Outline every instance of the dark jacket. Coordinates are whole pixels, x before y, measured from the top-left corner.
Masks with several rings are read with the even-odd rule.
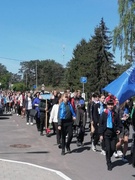
[[[101,117],[99,110],[100,112],[100,103],[98,103],[94,105],[93,110],[93,119],[94,125],[97,125],[98,124],[100,120],[100,115]],[[103,106],[104,110],[106,107],[106,106],[104,103]]]
[[[51,99],[50,102],[53,107],[54,104],[58,104],[58,96],[54,96],[54,99]]]
[[[24,103],[25,104],[25,108],[27,111],[28,107],[28,96],[27,96]],[[32,97],[30,97],[31,101],[31,106],[32,104]]]
[[[105,112],[104,111],[100,117],[99,126],[99,134],[104,136],[104,134],[108,131],[109,133],[109,129],[111,133],[112,131],[115,136],[116,134],[116,132],[118,129],[121,133],[122,129],[122,125],[121,122],[117,113],[113,112],[113,128],[111,129],[107,128],[107,120],[108,114]]]
[[[93,117],[94,107],[96,103],[93,101],[91,101],[89,105],[89,115],[90,121],[93,121]]]
[[[48,113],[50,113],[51,109],[51,104],[49,100],[41,99],[39,105],[40,116],[41,115],[45,115],[45,110],[47,104]]]

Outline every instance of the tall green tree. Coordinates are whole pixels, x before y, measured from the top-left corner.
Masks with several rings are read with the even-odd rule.
[[[113,32],[114,39],[113,37],[114,43],[113,41],[114,47],[114,52],[117,46],[118,47],[119,47],[121,51],[121,57],[123,57],[123,54],[126,60],[133,61],[134,50],[135,46],[135,11],[135,1],[133,0],[118,0],[118,11],[120,19],[118,26],[116,26]]]
[[[88,62],[86,58],[86,57],[88,53],[87,52],[87,43],[83,38],[81,41],[76,47],[73,51],[73,58],[68,62],[67,67],[66,75],[67,83],[68,85],[66,86],[70,87],[71,90],[80,89],[82,86],[80,82],[80,78],[83,76],[86,76],[87,66],[88,68],[87,63]]]
[[[95,28],[95,35],[93,36],[91,41],[93,49],[93,55],[95,58],[94,66],[95,66],[97,81],[97,89],[100,90],[106,85],[112,81],[115,77],[115,70],[114,72],[115,64],[114,57],[112,53],[111,52],[112,42],[111,33],[107,27],[103,19],[104,18],[102,18],[100,23],[98,27]]]
[[[88,42],[85,41],[87,40],[82,39],[81,41],[76,47],[73,52],[73,57],[69,63],[67,65],[67,70],[68,68],[67,75],[67,80],[70,87],[73,87],[73,89],[81,88],[83,86],[80,82],[80,77],[83,76],[87,77],[88,81],[85,85],[85,89],[87,89],[87,92],[99,91],[106,85],[114,79],[114,71],[115,63],[113,59],[114,57],[112,53],[111,52],[112,38],[110,37],[110,33],[104,22],[103,18],[102,17],[100,24],[95,28],[94,33],[94,34]]]

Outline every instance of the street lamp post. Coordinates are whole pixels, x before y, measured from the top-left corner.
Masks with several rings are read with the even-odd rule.
[[[38,80],[37,73],[37,59],[36,62],[36,90],[38,85],[38,81],[37,78]]]

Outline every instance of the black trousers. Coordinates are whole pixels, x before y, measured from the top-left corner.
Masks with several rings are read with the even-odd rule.
[[[104,136],[104,139],[106,151],[106,161],[107,165],[111,164],[111,158],[116,149],[117,136],[110,136],[112,135],[108,136],[110,135],[106,136],[108,135]]]
[[[52,124],[53,134],[56,134],[56,130],[57,132],[55,125],[53,121]]]
[[[61,132],[58,128],[58,123],[54,122],[54,126],[56,131],[56,136],[57,144],[61,144]]]
[[[42,134],[44,127],[47,127],[48,128],[49,125],[49,114],[47,114],[47,122],[46,122],[46,114],[45,113],[40,113],[40,130]],[[47,124],[46,124],[47,123]]]
[[[20,104],[17,104],[17,111],[18,115],[21,115],[21,109]]]
[[[41,133],[42,133],[45,126],[45,113],[41,113],[40,116],[40,129]]]
[[[11,111],[10,104],[8,101],[6,104],[6,112],[10,112]]]
[[[26,112],[26,120],[28,124],[29,122],[29,118],[30,120],[30,122],[34,123],[33,122],[33,118],[34,117],[30,116],[30,110],[27,109]]]
[[[99,126],[98,125],[94,125],[95,130],[93,134],[93,138],[92,136],[93,140],[94,147],[95,146],[98,144],[99,140],[99,134],[98,130]]]
[[[77,141],[81,143],[84,141],[85,128],[82,123],[81,121],[79,127],[77,127]]]
[[[40,117],[39,119],[38,114],[37,112],[35,119],[38,132],[39,130],[40,132]]]
[[[62,151],[65,151],[65,146],[67,147],[71,147],[70,146],[73,136],[73,128],[72,127],[73,123],[71,122],[62,122],[61,129],[62,143]],[[66,135],[68,135],[67,144],[66,141]]]

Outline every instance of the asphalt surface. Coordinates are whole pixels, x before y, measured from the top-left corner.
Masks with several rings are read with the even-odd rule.
[[[8,116],[0,117],[0,169],[0,180],[46,180],[44,179],[53,180],[71,180],[66,175],[59,171],[34,164],[27,162],[23,161],[23,157],[25,153],[36,154],[42,154],[49,153],[46,151],[42,151],[36,149],[40,147],[40,145],[36,145],[32,148],[32,143],[36,142],[40,144],[41,143],[39,138],[41,138],[38,133],[37,136],[34,136],[34,133],[37,133],[36,131],[36,127],[29,125],[29,127],[26,125],[25,120],[20,117],[19,117],[15,115],[11,116]],[[6,160],[2,157],[6,154],[11,154],[10,158],[6,157]],[[17,157],[18,155],[21,156],[22,161],[20,161]],[[31,152],[32,149],[36,151]],[[28,131],[30,132],[25,132]]]
[[[113,168],[112,172],[107,171],[105,160],[105,156],[101,155],[100,151],[94,152],[91,150],[90,137],[88,129],[86,129],[86,134],[83,147],[77,147],[75,138],[73,138],[71,146],[72,153],[61,157],[61,150],[57,147],[56,142],[56,138],[54,135],[50,137],[40,136],[40,133],[36,129],[36,125],[26,125],[26,120],[14,115],[10,117],[0,117],[0,180],[40,180],[44,179],[49,180],[71,180],[86,180],[90,179],[97,180],[112,180],[116,179],[129,180],[135,179],[135,169],[131,166],[130,147],[131,137],[129,143],[129,148],[127,153],[128,163],[123,163],[120,158],[116,159],[112,156]],[[97,148],[100,149],[100,147]]]

